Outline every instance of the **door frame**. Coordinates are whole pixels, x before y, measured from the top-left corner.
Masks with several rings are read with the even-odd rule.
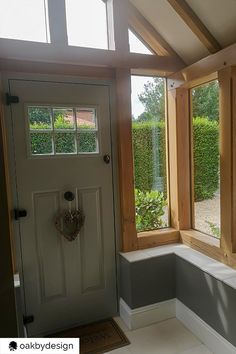
[[[9,81],[12,80],[39,81],[47,83],[47,82],[81,84],[105,86],[109,87],[109,101],[111,142],[112,181],[114,214],[114,232],[116,267],[116,283],[117,305],[117,315],[119,311],[119,292],[120,294],[119,283],[120,274],[119,267],[119,259],[118,254],[121,248],[120,231],[120,217],[119,188],[118,165],[118,148],[117,135],[116,112],[115,80],[83,78],[75,76],[31,73],[3,72],[2,75],[2,86],[5,93],[9,92]],[[8,153],[7,155],[9,172],[10,180],[9,178],[10,192],[10,197],[12,208],[18,207],[17,186],[17,179],[15,163],[15,153],[11,106],[7,106],[4,101],[3,105],[4,111],[3,118],[5,122],[6,130],[7,149]],[[25,313],[26,304],[25,303],[23,267],[20,234],[20,225],[12,217],[11,221],[13,232],[13,253],[15,254],[14,265],[14,271],[18,273],[21,281],[20,292],[22,309],[16,309],[21,312]],[[22,324],[18,322],[18,326],[22,326]]]

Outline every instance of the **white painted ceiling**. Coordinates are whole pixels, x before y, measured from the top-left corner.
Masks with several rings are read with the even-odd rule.
[[[210,54],[208,51],[170,5],[166,0],[130,0],[139,10],[143,15],[156,29],[169,44],[187,64],[191,64]],[[236,42],[236,0],[186,0],[196,14],[223,48],[224,47]]]

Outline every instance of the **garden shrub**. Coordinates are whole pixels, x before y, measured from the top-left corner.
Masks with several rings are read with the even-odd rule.
[[[194,193],[195,201],[199,201],[212,198],[217,190],[219,185],[219,126],[217,121],[213,121],[206,118],[197,117],[193,119],[193,132],[194,172]]]
[[[138,232],[155,229],[165,226],[162,217],[164,214],[164,208],[167,204],[166,198],[162,192],[156,191],[145,192],[135,189],[135,196],[136,218],[136,227]]]

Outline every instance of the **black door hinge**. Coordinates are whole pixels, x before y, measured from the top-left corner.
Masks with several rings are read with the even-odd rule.
[[[26,325],[30,323],[34,322],[34,316],[33,315],[25,316],[24,314],[23,319],[23,324]]]
[[[27,211],[23,209],[24,210],[14,209],[14,218],[15,220],[19,220],[19,218],[26,217],[27,215]]]
[[[7,93],[6,94],[6,105],[9,105],[13,103],[19,103],[19,98],[18,96],[14,96],[10,95]]]

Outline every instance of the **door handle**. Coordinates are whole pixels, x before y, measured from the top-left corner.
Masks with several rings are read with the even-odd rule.
[[[111,163],[110,162],[110,158],[111,159],[109,154],[105,154],[103,157],[104,162],[107,164]]]
[[[75,198],[74,193],[70,191],[68,191],[64,193],[64,199],[70,202],[74,200]]]

